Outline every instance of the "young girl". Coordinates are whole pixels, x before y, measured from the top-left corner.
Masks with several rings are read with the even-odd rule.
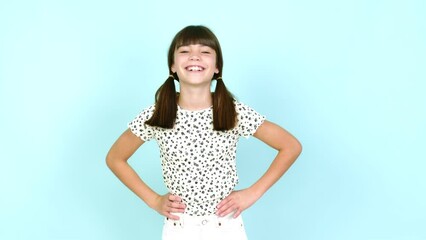
[[[251,108],[235,100],[225,86],[222,77],[223,60],[220,45],[215,35],[205,26],[188,26],[180,31],[174,38],[169,49],[168,56],[169,77],[157,91],[155,105],[145,109],[129,124],[127,129],[112,146],[106,158],[107,165],[120,180],[149,206],[165,217],[163,232],[163,240],[219,240],[242,240],[247,239],[241,216],[241,213],[252,205],[286,172],[301,152],[301,146],[297,139],[282,128],[270,122]],[[264,175],[250,187],[237,191],[233,190],[238,181],[235,162],[237,141],[241,135],[247,137],[252,135],[278,151],[277,155]],[[153,138],[158,142],[164,182],[169,192],[163,196],[155,192],[136,174],[127,161],[144,142]],[[180,93],[176,93],[174,80],[180,83]],[[212,80],[217,82],[214,93],[210,92]]]

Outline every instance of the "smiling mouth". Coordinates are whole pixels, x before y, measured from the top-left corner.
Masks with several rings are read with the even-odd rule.
[[[203,71],[204,69],[203,67],[199,66],[189,66],[185,68],[186,70],[191,71],[195,71],[193,72],[198,71]]]

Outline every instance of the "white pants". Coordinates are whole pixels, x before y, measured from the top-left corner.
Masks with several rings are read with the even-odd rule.
[[[179,213],[172,213],[175,215],[179,216],[180,220],[165,219],[162,236],[162,240],[247,240],[247,238],[243,222],[241,215],[236,218],[232,217],[233,213],[223,217],[215,216],[217,215],[203,216],[191,216]]]

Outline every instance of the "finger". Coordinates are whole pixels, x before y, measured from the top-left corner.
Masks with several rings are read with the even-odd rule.
[[[226,209],[222,211],[219,215],[221,217],[223,217],[229,215],[229,214],[234,212],[239,209],[238,208],[238,207],[234,205],[230,206]]]
[[[177,202],[182,202],[182,200],[179,196],[173,195],[169,195],[168,198],[170,201]]]
[[[168,218],[172,220],[179,220],[180,219],[179,216],[177,216],[170,213],[172,212],[166,212],[164,215]]]
[[[226,204],[230,201],[231,201],[231,197],[229,196],[225,198],[217,205],[217,207],[218,209],[222,207],[222,206]]]
[[[169,208],[169,211],[172,212],[184,212],[186,207],[184,204],[180,203],[172,203]]]
[[[185,209],[181,208],[169,208],[170,212],[180,213],[184,213],[185,211]]]
[[[237,218],[241,213],[242,211],[239,209],[236,211],[235,212],[233,215],[233,218]]]
[[[172,202],[171,206],[173,207],[180,208],[184,208],[187,206],[182,202]]]
[[[229,213],[236,208],[235,207],[234,201],[228,201],[228,202],[220,207],[217,212],[219,216],[223,216]]]

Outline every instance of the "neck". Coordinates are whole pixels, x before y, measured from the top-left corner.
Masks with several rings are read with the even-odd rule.
[[[212,104],[212,96],[210,90],[210,85],[208,85],[208,86],[196,88],[189,88],[181,86],[180,88],[180,92],[178,100],[178,103],[181,108],[189,110],[198,110],[205,109],[211,106]]]

